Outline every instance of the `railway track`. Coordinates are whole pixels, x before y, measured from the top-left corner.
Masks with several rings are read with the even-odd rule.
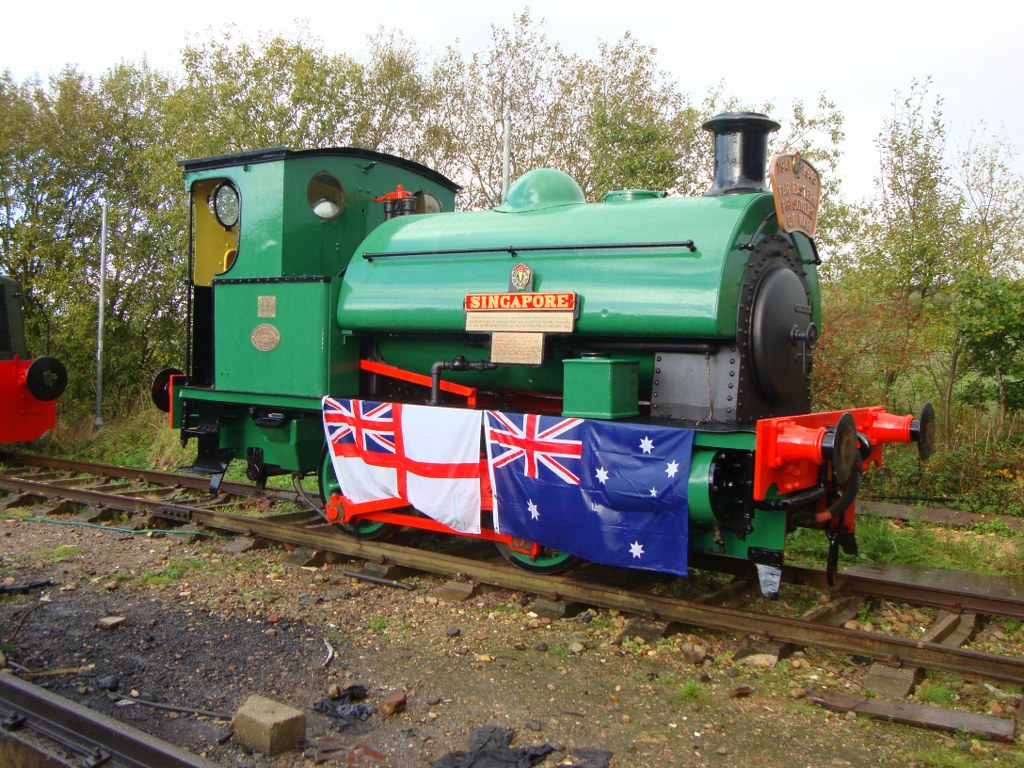
[[[45,766],[49,768],[63,766],[117,768],[216,768],[214,763],[147,734],[126,724],[49,692],[12,675],[2,674],[0,678],[0,764],[14,766]]]
[[[501,562],[492,562],[392,543],[362,541],[321,523],[313,509],[263,517],[238,514],[237,499],[256,494],[255,486],[225,483],[217,497],[205,495],[205,478],[45,458],[6,455],[8,469],[0,475],[0,491],[138,513],[226,532],[307,547],[312,550],[448,576],[459,575],[475,582],[529,593],[553,600],[610,608],[664,622],[719,630],[743,636],[754,635],[777,644],[824,649],[868,658],[896,667],[920,667],[1015,684],[1024,684],[1024,659],[965,648],[936,636],[931,639],[903,637],[842,627],[842,601],[806,617],[792,618],[729,606],[747,588],[744,581],[693,601],[589,579],[603,569],[584,569],[574,576],[539,576],[521,571]],[[920,605],[936,606],[959,615],[988,615],[1024,618],[1024,589],[1010,581],[936,571],[916,572],[916,578],[904,567],[893,580],[881,568],[842,573],[836,589],[845,596],[882,598]],[[782,578],[789,583],[825,588],[825,573],[811,569],[787,567]],[[742,561],[702,556],[691,564],[745,575],[749,565]],[[302,501],[297,491],[267,490],[271,497],[285,501]]]

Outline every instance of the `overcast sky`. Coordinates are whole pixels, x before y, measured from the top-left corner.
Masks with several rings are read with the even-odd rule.
[[[1018,152],[1013,167],[1022,173],[1024,100],[1021,80],[1024,75],[1024,3],[1007,0],[865,0],[837,3],[821,0],[552,0],[541,2],[488,3],[483,0],[389,0],[382,2],[339,0],[178,0],[168,3],[52,1],[11,3],[4,9],[0,69],[9,69],[17,81],[35,74],[46,77],[69,63],[94,76],[121,60],[137,61],[145,55],[157,69],[178,70],[178,55],[185,42],[207,40],[225,25],[234,23],[244,36],[278,32],[293,35],[303,22],[328,52],[364,56],[364,40],[381,27],[401,30],[428,56],[456,43],[463,53],[487,47],[492,25],[509,27],[515,14],[528,6],[534,19],[546,19],[546,33],[568,52],[593,56],[600,41],[614,42],[629,30],[639,42],[656,47],[659,65],[696,99],[721,82],[725,94],[752,105],[772,100],[779,108],[776,117],[783,117],[796,98],[812,106],[821,91],[838,104],[846,119],[844,190],[853,197],[869,194],[878,163],[875,140],[886,117],[892,115],[895,91],[907,92],[913,78],[933,78],[932,94],[942,94],[951,139],[959,143],[984,121],[990,133],[1006,137]]]

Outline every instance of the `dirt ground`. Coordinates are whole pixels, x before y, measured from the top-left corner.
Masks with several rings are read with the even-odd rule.
[[[808,650],[770,668],[733,661],[746,639],[705,632],[650,639],[629,617],[602,610],[552,622],[534,614],[529,595],[490,591],[461,602],[442,599],[443,579],[415,574],[401,577],[413,591],[373,585],[342,575],[343,563],[314,568],[293,564],[279,548],[232,554],[226,539],[139,533],[0,518],[0,577],[6,584],[53,578],[56,586],[0,596],[0,667],[34,670],[33,682],[227,766],[309,766],[319,757],[324,765],[427,766],[448,756],[446,765],[560,765],[659,768],[667,766],[916,766],[1024,765],[1021,745],[1002,745],[828,712],[809,703],[805,693],[811,686],[856,693],[863,670],[844,657]],[[270,758],[245,749],[231,737],[228,720],[149,707],[144,700],[232,715],[251,694],[261,694],[306,712],[306,747]],[[510,730],[523,762],[474,762],[451,754],[468,750],[473,731],[490,723]],[[365,686],[374,712],[363,720],[330,717],[313,707],[353,683]],[[405,697],[405,709],[385,715],[385,704],[396,694]],[[525,747],[553,747],[539,762],[529,762]],[[100,619],[117,616],[125,620],[109,630],[97,626]],[[984,690],[972,706],[982,712],[989,703]],[[958,693],[967,703],[970,689]]]

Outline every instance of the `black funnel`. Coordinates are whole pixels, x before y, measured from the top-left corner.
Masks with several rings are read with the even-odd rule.
[[[703,124],[703,128],[715,134],[714,181],[704,195],[708,196],[769,191],[765,180],[768,134],[779,129],[781,125],[763,114],[751,112],[720,113]]]

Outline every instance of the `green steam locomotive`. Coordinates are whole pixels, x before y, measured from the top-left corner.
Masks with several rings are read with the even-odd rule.
[[[840,548],[854,550],[854,502],[862,470],[881,461],[885,442],[915,442],[925,458],[934,441],[934,415],[927,405],[916,418],[867,407],[832,413],[810,413],[809,374],[821,319],[814,230],[821,179],[800,155],[776,157],[766,179],[767,137],[779,125],[757,113],[726,113],[706,123],[716,145],[715,179],[703,197],[671,197],[658,190],[619,190],[589,204],[573,179],[554,169],[533,170],[511,185],[504,203],[490,210],[453,213],[458,186],[444,175],[409,160],[355,148],[295,151],[278,148],[183,162],[190,207],[189,344],[184,372],[168,368],[154,379],[153,396],[184,440],[197,440],[195,470],[208,473],[215,492],[230,461],[243,458],[254,482],[279,473],[317,476],[327,518],[357,536],[375,537],[403,527],[489,539],[520,568],[556,572],[584,560],[685,574],[687,551],[706,550],[747,559],[757,566],[765,592],[775,591],[787,532],[798,526],[824,528],[831,542],[831,573]]]

